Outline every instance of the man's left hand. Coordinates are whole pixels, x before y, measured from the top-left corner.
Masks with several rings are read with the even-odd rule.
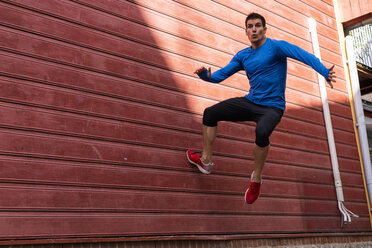
[[[333,88],[333,86],[332,82],[336,82],[336,77],[334,69],[334,64],[330,69],[328,76],[328,80],[327,81],[331,88]]]

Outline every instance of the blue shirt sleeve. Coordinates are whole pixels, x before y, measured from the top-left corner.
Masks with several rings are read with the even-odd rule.
[[[208,71],[206,70],[199,75],[200,78],[205,81],[213,83],[218,83],[224,80],[237,72],[241,70],[243,70],[243,68],[238,57],[238,52],[232,59],[229,64],[213,73],[212,73],[210,78],[208,78]]]
[[[323,76],[327,81],[329,81],[328,77],[329,75],[329,70],[331,69],[327,69],[316,56],[310,53],[295,45],[289,43],[285,41],[277,41],[280,52],[284,55],[302,62],[308,65]]]

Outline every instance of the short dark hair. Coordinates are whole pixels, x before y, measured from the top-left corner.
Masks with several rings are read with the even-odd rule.
[[[262,23],[263,27],[265,27],[266,23],[265,18],[261,15],[257,13],[253,12],[249,14],[246,18],[245,23],[246,28],[247,26],[248,19],[249,20],[256,19],[260,19]]]

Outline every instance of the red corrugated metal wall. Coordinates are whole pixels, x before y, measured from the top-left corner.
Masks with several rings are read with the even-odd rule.
[[[332,1],[262,0],[201,1],[193,0],[134,0],[6,0],[0,2],[0,117],[0,239],[23,239],[174,235],[262,234],[371,231],[342,64]],[[341,229],[316,74],[311,68],[290,60],[288,67],[287,111],[272,138],[272,147],[265,170],[262,196],[254,205],[246,205],[243,198],[253,166],[252,149],[254,125],[247,123],[221,123],[215,147],[215,169],[211,175],[203,175],[189,165],[185,157],[186,148],[201,149],[201,119],[204,108],[229,97],[244,95],[249,88],[245,73],[239,73],[220,85],[207,84],[197,78],[192,72],[201,65],[211,66],[215,70],[227,64],[235,53],[248,45],[243,26],[246,14],[252,11],[261,12],[267,19],[269,36],[276,39],[284,39],[312,52],[312,48],[307,21],[308,15],[317,19],[321,54],[326,65],[335,64],[339,79],[333,90],[328,89],[337,148],[347,207],[361,216],[350,225]]]

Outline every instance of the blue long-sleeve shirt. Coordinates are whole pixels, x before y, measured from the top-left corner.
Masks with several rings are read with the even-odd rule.
[[[240,70],[245,70],[250,84],[250,88],[249,93],[245,97],[254,103],[261,105],[276,107],[285,110],[285,94],[287,70],[287,57],[298,60],[310,66],[328,80],[329,69],[324,66],[317,57],[295,45],[289,43],[285,41],[281,41],[267,38],[263,45],[256,49],[249,47],[242,50],[235,55],[227,66],[211,74],[209,79],[206,70],[198,76],[205,81],[214,83],[218,83],[224,80]]]

